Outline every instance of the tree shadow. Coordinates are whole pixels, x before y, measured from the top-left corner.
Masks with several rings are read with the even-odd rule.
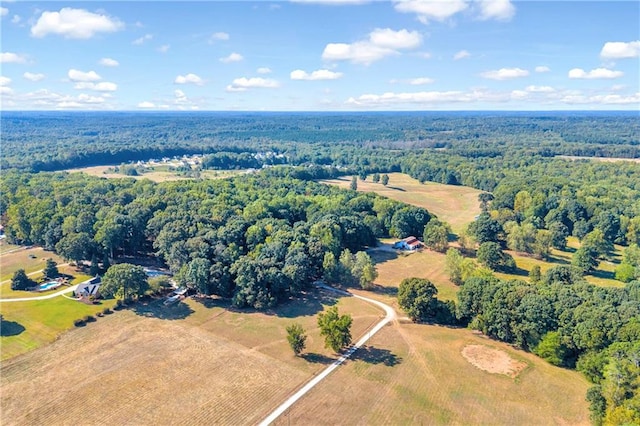
[[[3,337],[15,336],[20,334],[25,331],[25,327],[17,322],[13,321],[8,321],[0,318],[0,336]]]
[[[302,316],[311,316],[323,311],[325,306],[332,306],[336,304],[338,300],[336,294],[326,291],[322,291],[318,292],[304,292],[278,307],[273,313],[279,317],[284,318],[294,318]]]
[[[231,307],[231,300],[218,297],[198,296],[193,299],[204,307],[208,309],[214,308],[216,307],[223,308],[227,309]]]
[[[174,320],[183,319],[195,312],[192,308],[182,301],[169,305],[164,305],[164,299],[157,299],[149,301],[140,301],[129,307],[130,310],[141,316],[166,320]]]
[[[398,288],[396,287],[389,287],[383,286],[376,284],[375,283],[371,289],[369,290],[377,294],[386,295],[394,297],[397,297],[398,292]]]
[[[589,276],[590,275],[591,275],[598,278],[605,279],[615,279],[615,273],[612,271],[595,270],[595,271],[590,272]]]
[[[501,272],[508,273],[514,275],[525,277],[529,277],[529,271],[526,270],[522,268],[516,266],[515,268],[501,270]]]
[[[368,253],[372,260],[377,264],[378,264],[393,260],[398,258],[398,254],[394,251],[385,250],[381,249],[373,249],[368,251]]]
[[[312,353],[305,353],[300,356],[300,357],[311,363],[317,363],[327,365],[333,363],[336,359],[329,357],[322,354]]]
[[[399,364],[402,362],[402,358],[396,355],[387,349],[378,348],[366,345],[364,345],[352,354],[352,360],[360,360],[370,364],[383,364],[391,367]]]
[[[398,187],[390,186],[386,186],[386,188],[402,192],[406,192],[406,190],[402,188]]]

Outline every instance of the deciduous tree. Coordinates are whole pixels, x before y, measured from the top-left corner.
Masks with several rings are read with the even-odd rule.
[[[305,349],[307,336],[303,328],[300,324],[295,323],[286,327],[287,335],[287,340],[295,355],[297,356]]]
[[[351,335],[350,331],[352,323],[352,319],[350,315],[347,314],[340,316],[337,307],[333,306],[326,311],[318,315],[318,325],[320,329],[320,333],[325,339],[325,347],[330,348],[336,352],[351,344]]]

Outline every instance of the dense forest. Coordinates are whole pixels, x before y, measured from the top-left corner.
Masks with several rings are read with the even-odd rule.
[[[636,113],[372,113],[368,114],[114,113],[4,113],[2,119],[2,148],[0,188],[0,212],[9,242],[40,245],[71,260],[90,260],[95,270],[134,256],[155,256],[173,271],[177,281],[196,288],[200,292],[230,298],[237,307],[269,308],[299,294],[317,279],[368,287],[375,278],[374,265],[362,249],[376,244],[378,237],[416,235],[437,251],[447,250],[449,227],[424,210],[377,196],[320,185],[313,180],[344,175],[369,175],[401,171],[419,180],[474,187],[484,191],[479,200],[483,212],[458,237],[459,248],[447,251],[447,264],[452,281],[461,286],[457,304],[438,304],[437,321],[466,325],[535,353],[554,364],[582,371],[594,384],[588,395],[595,423],[624,424],[640,423],[640,190],[640,164],[631,162],[604,162],[562,159],[559,155],[640,158],[640,122]],[[80,174],[50,171],[95,164],[117,164],[187,154],[203,154],[202,169],[265,168],[259,173],[222,180],[202,180],[156,183],[147,180],[91,178]],[[570,235],[581,241],[570,265],[555,266],[544,274],[531,272],[529,281],[498,280],[492,272],[515,268],[505,249],[547,259],[553,247],[565,251]],[[622,255],[614,275],[625,288],[600,288],[586,282],[583,277],[603,261],[614,261],[615,244]]]

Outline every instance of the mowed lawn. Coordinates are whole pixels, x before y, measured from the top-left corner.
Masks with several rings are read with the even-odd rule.
[[[63,264],[64,260],[53,252],[47,251],[40,247],[29,248],[14,250],[0,254],[0,282],[4,282],[11,279],[14,273],[19,269],[24,269],[27,274],[43,269],[45,267],[47,258],[51,258],[59,264]]]
[[[449,185],[430,182],[421,183],[405,174],[392,172],[389,176],[389,182],[386,187],[379,183],[373,183],[370,175],[365,182],[358,178],[357,187],[358,191],[371,192],[405,203],[423,207],[451,225],[454,232],[461,232],[480,212],[478,196],[482,191],[470,187]],[[324,183],[339,186],[343,188],[350,188],[351,176],[336,179],[320,181]]]
[[[589,425],[589,411],[585,396],[589,384],[579,373],[552,366],[536,356],[514,349],[506,344],[489,340],[466,329],[454,329],[436,326],[401,323],[388,326],[372,339],[365,350],[355,354],[356,359],[349,361],[311,391],[275,422],[279,425],[297,424],[330,425],[338,424],[353,425],[434,425],[441,424],[464,425]],[[512,358],[525,363],[527,367],[515,378],[487,372],[471,365],[461,354],[462,349],[469,344],[484,345],[504,351]]]
[[[352,333],[355,341],[383,316],[383,311],[358,299],[347,297],[336,298],[320,292],[309,294],[304,300],[291,302],[271,312],[236,312],[216,301],[201,302],[191,299],[178,305],[166,307],[159,301],[115,313],[64,334],[52,344],[3,362],[0,373],[2,387],[0,424],[256,424],[288,396],[337,357],[325,347],[316,325],[318,313],[330,306],[337,305],[341,313],[350,313],[354,319]],[[302,324],[309,337],[305,357],[295,357],[287,343],[285,327],[295,322]]]

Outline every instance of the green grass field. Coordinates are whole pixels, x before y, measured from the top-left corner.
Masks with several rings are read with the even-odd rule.
[[[72,172],[84,173],[91,176],[102,177],[113,179],[124,178],[147,179],[156,182],[160,182],[191,179],[190,178],[182,176],[177,172],[173,170],[168,166],[159,165],[148,171],[138,176],[127,176],[113,171],[113,166],[96,166],[66,170]],[[219,179],[232,177],[246,172],[242,170],[205,170],[201,172],[201,178],[212,179]]]

